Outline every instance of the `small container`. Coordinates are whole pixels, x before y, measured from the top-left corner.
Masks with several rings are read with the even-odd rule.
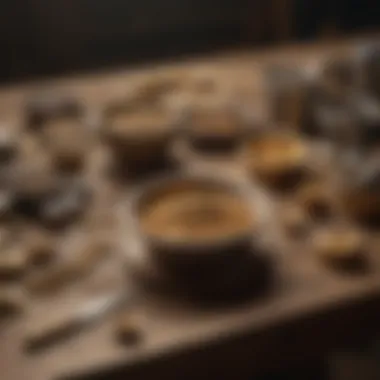
[[[246,284],[253,279],[244,270],[252,263],[251,259],[259,250],[260,244],[258,240],[260,220],[259,213],[255,214],[245,192],[234,185],[220,180],[201,177],[190,177],[184,176],[159,180],[149,185],[139,192],[133,204],[137,226],[151,260],[161,271],[174,279],[179,283],[201,292],[229,287],[242,286],[240,279]]]
[[[280,66],[278,67],[271,67],[264,73],[265,75],[266,85],[271,109],[271,113],[275,122],[292,126],[294,128],[300,128],[304,123],[305,113],[309,100],[309,83],[305,73],[300,69]]]
[[[169,151],[169,146],[176,133],[177,120],[175,115],[160,107],[136,108],[125,106],[121,106],[106,110],[105,114],[103,134],[103,139],[110,148],[113,156],[114,163],[117,169],[125,170],[130,174],[136,174],[167,165],[170,160]]]
[[[351,270],[363,269],[366,262],[368,250],[366,246],[366,242],[364,236],[358,231],[349,227],[337,226],[330,226],[315,233],[312,239],[313,246],[315,252],[322,261],[336,269]]]
[[[291,134],[275,133],[266,134],[247,141],[243,149],[243,160],[249,175],[256,176],[265,184],[273,188],[282,189],[292,189],[298,186],[311,174],[309,150],[305,142],[295,135]]]
[[[248,134],[248,130],[245,124],[242,116],[237,109],[231,106],[221,106],[217,107],[200,107],[194,108],[185,113],[184,122],[185,135],[188,139],[191,146],[198,151],[205,152],[222,152],[234,150],[244,138]]]

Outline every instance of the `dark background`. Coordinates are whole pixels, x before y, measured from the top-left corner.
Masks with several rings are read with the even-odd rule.
[[[228,47],[267,45],[292,40],[317,38],[326,25],[340,33],[350,33],[375,27],[380,23],[379,5],[373,0],[167,0],[2,0],[0,4],[0,46],[1,50],[0,71],[0,81],[5,82],[107,66],[170,58]]]

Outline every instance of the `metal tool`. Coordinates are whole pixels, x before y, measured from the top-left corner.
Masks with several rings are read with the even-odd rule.
[[[43,350],[57,344],[68,340],[100,320],[109,314],[116,311],[132,302],[132,294],[128,292],[121,292],[105,295],[89,301],[79,308],[71,311],[69,313],[61,314],[57,317],[49,321],[43,320],[41,326],[31,330],[24,339],[25,349],[32,352]]]

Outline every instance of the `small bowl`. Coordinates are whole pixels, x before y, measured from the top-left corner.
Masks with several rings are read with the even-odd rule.
[[[337,269],[353,270],[360,269],[364,269],[364,265],[366,264],[366,257],[368,249],[364,235],[357,230],[348,227],[340,226],[329,226],[329,227],[316,232],[314,235],[312,240],[315,253],[325,263]]]
[[[306,143],[296,136],[291,134],[283,133],[271,133],[249,140],[243,149],[243,159],[249,173],[259,178],[262,182],[271,187],[284,189],[288,188],[292,189],[301,183],[307,176],[310,172],[309,163],[309,152]]]
[[[192,147],[198,151],[205,152],[212,152],[229,151],[234,150],[243,139],[247,131],[242,115],[239,114],[238,110],[230,106],[215,106],[209,107],[198,107],[187,112],[184,117],[184,124],[185,134],[189,141]]]
[[[303,122],[303,112],[308,95],[308,88],[309,84],[307,78],[306,73],[299,68],[283,66],[270,66],[265,72],[265,80],[272,114],[275,122],[287,124],[299,127]]]
[[[159,180],[149,185],[138,193],[134,205],[134,213],[141,236],[145,243],[152,261],[166,273],[173,276],[178,280],[188,282],[196,281],[201,282],[207,282],[218,277],[218,273],[224,273],[229,266],[236,267],[235,263],[246,259],[252,252],[254,237],[258,234],[259,224],[258,218],[251,210],[251,205],[244,191],[227,182],[221,180],[202,177],[180,176]]]
[[[105,114],[104,126],[102,134],[104,139],[111,150],[116,163],[120,165],[138,170],[150,166],[154,166],[159,162],[166,162],[168,159],[168,151],[169,145],[175,136],[177,120],[175,115],[159,107],[146,109],[128,107],[127,106],[109,109]]]

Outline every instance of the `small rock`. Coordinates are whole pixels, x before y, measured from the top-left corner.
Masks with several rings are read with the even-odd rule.
[[[190,112],[188,120],[185,120],[186,128],[186,133],[193,147],[197,149],[209,151],[214,150],[230,150],[236,147],[243,138],[246,130],[244,125],[243,116],[231,106],[226,106],[225,108],[213,109],[195,109]]]

